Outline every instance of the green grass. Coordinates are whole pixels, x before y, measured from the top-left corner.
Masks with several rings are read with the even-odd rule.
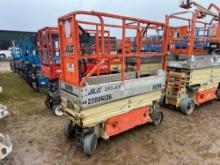
[[[35,115],[41,113],[45,110],[45,108],[43,104],[44,100],[44,95],[37,92],[34,92],[32,88],[29,86],[27,82],[23,80],[20,76],[14,73],[0,73],[0,85],[3,89],[3,93],[0,94],[0,103],[2,104],[6,104],[9,108],[11,110],[18,114],[22,115],[27,116]]]
[[[28,99],[31,95],[32,99],[34,97],[39,97],[40,95],[39,93],[35,92],[33,92],[33,89],[22,79],[17,74],[13,73],[0,73],[0,86],[4,87],[3,88],[3,92],[0,96],[0,101],[4,101],[2,102],[9,101],[16,101],[20,100],[20,101]]]

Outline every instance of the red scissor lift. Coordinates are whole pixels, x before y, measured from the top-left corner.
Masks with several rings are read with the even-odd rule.
[[[74,137],[78,143],[82,146],[84,152],[91,155],[96,147],[98,137],[99,138],[107,139],[112,136],[119,134],[134,127],[148,123],[152,123],[156,125],[160,124],[163,118],[163,114],[159,110],[157,102],[161,96],[161,91],[165,86],[165,72],[162,70],[158,69],[157,73],[149,73],[146,75],[140,74],[141,60],[144,57],[148,58],[157,56],[162,58],[160,62],[163,64],[163,68],[165,71],[166,65],[167,41],[166,24],[158,22],[128,17],[98,12],[76,11],[59,18],[60,49],[61,55],[61,68],[62,72],[60,80],[60,91],[62,103],[62,111],[68,116],[69,120],[64,126],[64,132],[67,137]],[[150,51],[144,52],[141,50],[142,46],[142,40],[149,37],[153,32],[156,33],[160,32],[162,37],[161,40],[161,48],[157,51]],[[132,70],[127,68],[129,63],[125,62],[130,58],[136,59],[135,66]],[[136,50],[132,50],[132,42],[129,42],[129,38],[135,38],[135,44]],[[121,68],[117,70],[111,69],[116,63]],[[120,47],[116,49],[116,40],[121,42]],[[94,64],[87,69],[90,64]]]
[[[195,5],[195,11],[184,11],[172,14],[167,17],[168,32],[169,34],[168,41],[170,56],[168,64],[166,96],[165,99],[165,104],[172,105],[180,109],[181,112],[187,115],[191,114],[194,110],[196,105],[201,105],[201,104],[217,98],[220,99],[220,87],[219,89],[220,77],[219,75],[220,69],[220,8],[213,4],[206,8],[190,0],[183,0],[180,7],[188,9]]]
[[[59,88],[59,80],[61,72],[60,65],[60,60],[59,43],[59,39],[58,28],[56,27],[46,27],[44,28],[39,30],[38,33],[38,45],[41,58],[41,66],[42,74],[46,77],[48,78],[48,88],[47,97],[45,101],[45,106],[46,104],[47,108],[53,111],[55,115],[59,116],[63,113],[59,111],[61,100],[60,101]]]

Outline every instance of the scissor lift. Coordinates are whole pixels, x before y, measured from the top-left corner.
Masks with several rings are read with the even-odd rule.
[[[113,136],[121,133],[137,126],[149,123],[156,125],[160,124],[163,118],[163,114],[159,110],[157,102],[161,96],[161,91],[165,86],[165,73],[162,69],[166,68],[167,41],[166,24],[158,22],[128,17],[98,12],[76,11],[59,18],[60,51],[61,55],[61,68],[60,91],[62,103],[62,111],[67,115],[69,119],[64,126],[64,132],[67,137],[73,137],[82,147],[85,153],[91,155],[95,150],[98,138],[108,139]],[[142,58],[149,58],[151,57],[161,57],[162,70],[158,69],[156,73],[154,71],[143,75],[140,71],[142,63]],[[142,41],[153,33],[161,32],[161,49],[154,51],[142,51]],[[107,41],[113,36],[121,41],[121,46],[116,52]],[[117,64],[120,69],[116,72],[108,69],[104,71],[100,71],[105,68],[113,68],[110,66]],[[132,42],[128,42],[130,37],[135,38],[136,51],[131,50]],[[135,67],[131,69],[127,68],[129,59],[135,60]],[[109,35],[105,35],[105,30],[109,31]],[[88,65],[90,65],[90,69],[85,71]],[[89,64],[92,60],[94,65]],[[152,33],[145,33],[149,30]]]
[[[41,72],[40,57],[38,52],[37,41],[37,37],[34,33],[34,35],[26,37],[23,38],[19,40],[20,55],[18,69],[17,67],[18,72],[24,80],[26,80],[35,91],[43,91],[47,85],[48,80],[44,76],[43,77]]]
[[[46,105],[48,109],[52,110],[55,115],[60,117],[63,113],[59,110],[61,101],[59,91],[59,80],[61,72],[60,65],[60,60],[59,43],[59,39],[58,28],[56,27],[46,27],[44,28],[39,30],[38,33],[38,47],[41,59],[41,70],[44,77],[48,78],[48,86],[47,97],[45,101],[45,105]]]
[[[220,91],[219,87],[220,77],[220,37],[220,15],[219,17],[220,9],[212,4],[207,9],[193,2],[188,1],[184,1],[181,7],[188,8],[192,5],[196,6],[198,10],[192,11],[184,11],[167,16],[167,20],[169,37],[168,41],[169,45],[169,60],[167,64],[168,67],[167,72],[167,85],[165,97],[160,101],[163,103],[174,106],[179,109],[183,113],[187,115],[191,114],[194,111],[195,107],[214,99],[220,99]],[[175,24],[182,22],[183,26],[172,26],[173,20],[175,20]],[[212,11],[213,5],[217,13],[217,14]],[[208,22],[210,18],[211,22]]]

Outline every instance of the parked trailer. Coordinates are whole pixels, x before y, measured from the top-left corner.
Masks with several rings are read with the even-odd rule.
[[[93,153],[96,147],[98,138],[108,139],[113,136],[121,133],[137,126],[148,123],[152,123],[158,126],[162,121],[163,115],[159,108],[157,103],[161,96],[161,91],[165,86],[165,72],[158,69],[157,73],[150,73],[146,75],[142,75],[140,71],[141,65],[141,58],[148,57],[161,57],[162,68],[165,69],[165,64],[167,51],[166,30],[166,25],[162,23],[111,14],[97,12],[93,11],[89,12],[85,11],[76,11],[59,18],[60,51],[61,55],[61,66],[60,91],[62,103],[62,111],[68,116],[69,120],[64,126],[64,132],[67,137],[73,137],[82,147],[84,152],[89,155]],[[144,31],[151,30],[156,32],[160,31],[163,34],[162,39],[162,49],[158,51],[153,51],[141,52],[142,38],[149,37]],[[109,49],[110,45],[104,39],[114,35],[122,38],[121,51],[116,51]],[[134,37],[136,37],[136,51],[131,52],[131,47],[126,45],[127,35],[128,31],[133,31]],[[105,72],[99,73],[106,63],[110,65],[117,63],[121,66],[121,71],[117,72]],[[129,58],[136,59],[136,65],[135,70],[129,71],[126,66],[126,62]],[[85,72],[80,68],[89,66],[89,61],[96,61],[89,71]],[[85,27],[90,27],[93,33],[89,33],[89,30],[81,31]],[[92,22],[90,17],[98,18],[98,22]],[[104,35],[107,28],[109,32],[109,36]],[[122,33],[117,34],[112,34],[117,30]],[[91,38],[95,38],[94,42],[91,42]],[[112,23],[108,23],[109,18]]]
[[[41,70],[40,59],[38,51],[36,34],[32,36],[26,37],[20,40],[19,45],[21,56],[20,63],[19,73],[31,86],[35,91],[40,91],[47,86],[47,82],[48,82],[47,78],[42,75]]]
[[[38,33],[38,46],[41,59],[41,67],[42,75],[48,79],[48,88],[47,97],[45,101],[45,105],[46,105],[48,109],[52,110],[55,115],[60,117],[63,113],[59,110],[61,101],[59,91],[59,80],[61,72],[60,65],[60,60],[59,43],[59,39],[58,28],[56,27],[46,27],[44,28],[39,30]]]
[[[194,12],[184,11],[167,16],[167,20],[169,36],[168,43],[169,41],[170,60],[167,65],[168,66],[167,73],[167,84],[166,93],[164,99],[161,99],[161,104],[165,103],[165,104],[174,106],[179,109],[183,114],[190,115],[194,110],[196,105],[198,106],[211,100],[220,99],[220,87],[219,89],[220,77],[219,73],[220,71],[220,24],[219,22],[220,18],[219,14],[220,12],[220,8],[214,7],[217,11],[217,14],[210,10],[216,5],[211,4],[209,8],[201,8],[201,6]],[[180,26],[174,28],[171,24],[173,19],[187,23],[185,30]],[[199,6],[196,3],[188,1],[181,4],[183,8],[188,8],[192,5]],[[206,18],[207,15],[211,17],[211,25]],[[191,15],[191,18],[186,18],[186,15]],[[201,32],[197,32],[199,28]]]

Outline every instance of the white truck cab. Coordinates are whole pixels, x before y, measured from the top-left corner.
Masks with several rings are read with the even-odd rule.
[[[0,60],[8,59],[12,58],[12,55],[10,49],[9,51],[10,47],[8,50],[0,50]]]
[[[17,47],[9,47],[8,50],[0,50],[0,60],[4,59],[2,60],[7,59],[11,59],[12,58],[12,54],[13,52],[17,54],[18,54],[20,49]]]

